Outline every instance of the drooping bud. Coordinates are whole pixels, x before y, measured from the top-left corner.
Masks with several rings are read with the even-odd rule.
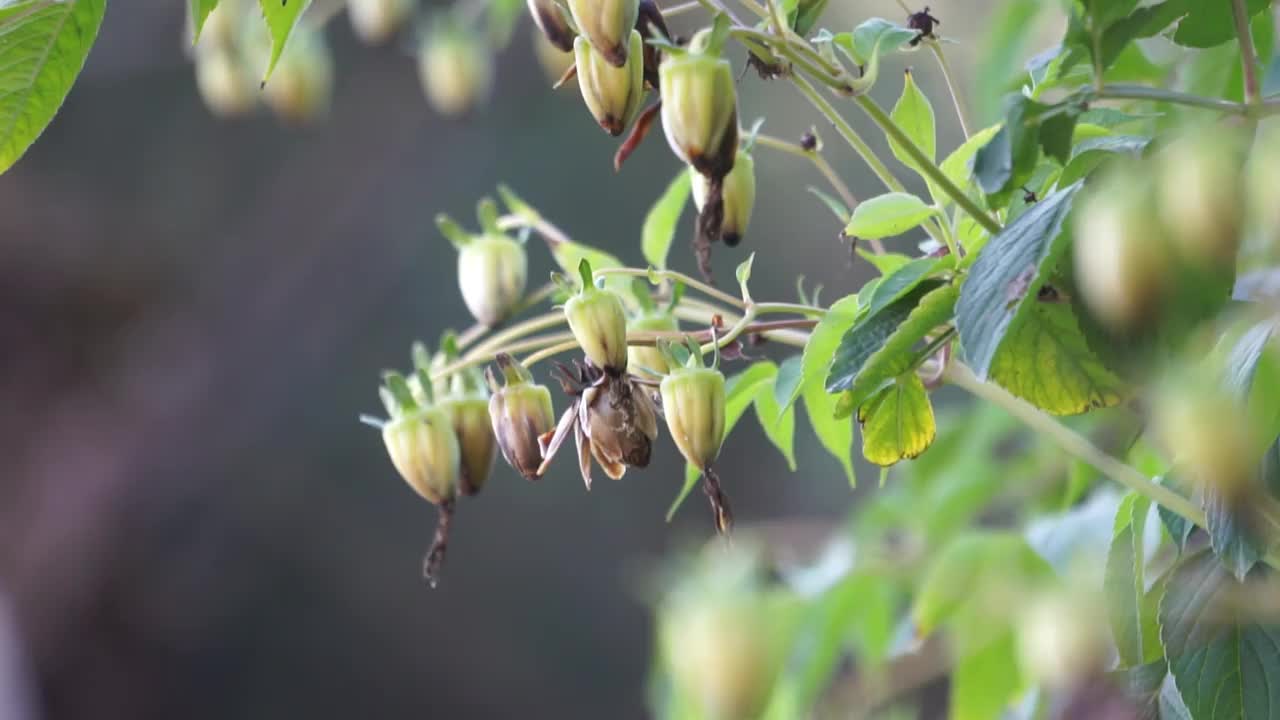
[[[574,42],[574,52],[579,86],[585,103],[598,124],[613,136],[621,135],[639,110],[645,94],[643,75],[642,42],[638,32],[631,30],[629,42],[632,49],[631,58],[618,68],[610,64],[585,37],[579,36]]]
[[[1244,215],[1243,144],[1239,136],[1224,127],[1211,132],[1201,132],[1178,139],[1165,148],[1157,157],[1159,212],[1179,253],[1187,262],[1208,269],[1234,269]]]
[[[724,375],[715,367],[702,367],[701,352],[695,341],[688,340],[689,356],[686,366],[680,367],[671,353],[669,344],[664,343],[660,346],[668,356],[672,371],[661,381],[660,390],[664,414],[669,431],[679,450],[686,460],[702,472],[705,493],[711,505],[717,532],[727,534],[732,526],[732,515],[727,497],[721,487],[719,478],[711,466],[718,456],[724,437],[726,421],[725,390]]]
[[[320,32],[295,30],[263,90],[265,101],[276,115],[287,122],[302,124],[316,120],[328,110],[333,88],[333,62],[331,52]]]
[[[382,428],[383,439],[392,463],[405,481],[424,498],[436,505],[451,501],[456,495],[460,471],[460,449],[449,417],[437,407],[423,407],[415,401],[404,378],[397,373],[388,373],[384,397],[389,397],[388,409],[392,417]]]
[[[493,434],[506,462],[526,478],[532,480],[540,477],[539,466],[543,463],[539,438],[555,429],[555,419],[550,392],[545,386],[533,383],[532,375],[509,354],[499,353],[495,359],[506,385],[501,387],[491,367],[486,372],[491,392],[488,409]]]
[[[1144,334],[1158,323],[1158,311],[1170,276],[1170,264],[1166,247],[1161,235],[1149,185],[1134,167],[1116,171],[1079,203],[1074,223],[1074,279],[1090,311],[1111,331],[1120,334]]]
[[[650,374],[661,376],[667,374],[669,367],[668,360],[662,351],[655,346],[633,345],[628,348],[628,366],[632,372]],[[673,332],[678,330],[678,321],[670,313],[654,310],[631,320],[628,327],[629,331]]]
[[[458,249],[458,275],[460,287],[466,306],[476,320],[489,327],[495,326],[509,316],[523,297],[527,280],[527,259],[524,245],[491,227],[479,235],[468,234],[446,215],[442,214],[437,217],[437,224],[441,231]]]
[[[351,22],[356,35],[366,44],[381,44],[390,39],[409,17],[413,9],[412,0],[348,0],[347,7]]]
[[[712,178],[723,177],[732,169],[738,142],[736,94],[732,69],[728,61],[720,57],[717,36],[712,29],[704,29],[695,35],[686,53],[666,53],[659,68],[662,99],[662,117],[664,130],[670,146],[675,155],[699,172]]]
[[[569,9],[577,26],[608,64],[621,69],[631,56],[638,56],[643,50],[629,39],[639,15],[639,0],[568,0]]]
[[[584,258],[579,265],[582,289],[565,303],[564,312],[573,335],[589,360],[608,374],[615,376],[623,374],[628,367],[628,355],[626,339],[626,316],[622,301],[614,291],[594,286],[590,263]]]
[[[252,110],[257,100],[257,83],[243,62],[234,50],[228,47],[198,52],[195,61],[195,67],[197,87],[206,106],[215,114],[222,117],[242,116]]]
[[[474,495],[480,491],[489,477],[497,449],[495,435],[491,426],[488,397],[482,377],[477,369],[467,369],[454,374],[450,381],[448,392],[438,405],[449,417],[459,444],[461,455],[460,491],[465,495]]]
[[[747,152],[739,150],[732,169],[724,179],[722,188],[723,218],[721,226],[721,237],[725,244],[731,247],[738,245],[747,230],[754,205],[756,189],[753,160]],[[702,212],[707,201],[710,190],[710,180],[690,167],[692,193],[697,209]]]
[[[492,62],[489,51],[482,38],[461,27],[451,26],[438,26],[426,35],[419,53],[419,72],[424,91],[433,108],[444,115],[455,116],[464,114],[487,99],[492,81]]]
[[[535,23],[549,44],[564,53],[572,52],[576,33],[565,15],[565,9],[559,0],[527,0],[530,13]]]

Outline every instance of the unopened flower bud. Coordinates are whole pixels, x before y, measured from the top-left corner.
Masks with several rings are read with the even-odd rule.
[[[632,372],[650,372],[656,375],[665,375],[669,369],[667,358],[657,346],[634,345],[628,348],[628,365]],[[628,329],[632,331],[671,332],[678,330],[678,323],[675,317],[666,312],[653,311],[631,320]]]
[[[626,317],[623,304],[618,295],[610,290],[596,287],[593,283],[590,264],[584,259],[579,268],[582,284],[581,291],[565,302],[564,311],[573,335],[589,360],[607,373],[616,376],[627,371],[628,355],[626,339]]]
[[[1203,269],[1223,269],[1234,270],[1244,215],[1245,184],[1242,176],[1243,156],[1241,139],[1226,128],[1208,133],[1199,133],[1176,140],[1158,155],[1155,175],[1158,179],[1159,211],[1174,245],[1184,260]]]
[[[240,59],[232,49],[217,49],[199,52],[195,60],[195,66],[197,87],[205,104],[214,114],[224,117],[242,116],[252,110],[257,98],[256,82]]]
[[[370,44],[380,44],[389,40],[408,18],[413,9],[413,0],[348,0],[347,7],[351,22],[356,35],[364,42]]]
[[[434,109],[445,115],[455,116],[464,114],[487,99],[492,80],[492,63],[488,49],[481,38],[461,28],[436,28],[428,34],[419,53],[419,74],[426,96]]]
[[[461,457],[460,489],[464,495],[474,495],[481,490],[489,476],[496,453],[495,436],[491,426],[488,397],[477,371],[469,370],[460,372],[452,378],[451,389],[439,406],[449,417],[458,441]]]
[[[493,231],[477,235],[467,235],[447,216],[439,215],[436,223],[449,240],[454,243],[459,252],[458,271],[459,284],[466,306],[476,320],[489,327],[495,326],[507,317],[523,298],[527,279],[527,259],[524,245],[507,236]]]
[[[328,110],[333,88],[333,64],[331,52],[321,35],[317,32],[303,32],[296,29],[263,90],[265,101],[276,115],[287,122],[302,124],[316,120]]]
[[[749,154],[739,150],[732,169],[724,179],[722,188],[723,218],[721,228],[721,237],[725,244],[731,247],[738,245],[747,230],[754,205],[756,191],[753,160]],[[710,190],[711,180],[690,167],[693,197],[698,211],[702,212]]]
[[[700,367],[676,367],[664,378],[660,386],[664,413],[671,436],[686,460],[697,468],[706,470],[717,457],[723,441],[726,420],[724,376],[717,369]]]
[[[1079,203],[1074,224],[1074,279],[1089,309],[1110,331],[1121,334],[1144,333],[1159,321],[1158,312],[1170,276],[1170,264],[1150,195],[1149,186],[1134,170],[1119,172],[1108,178]]]
[[[385,445],[393,464],[402,477],[413,489],[430,502],[438,505],[455,498],[460,474],[460,449],[449,416],[437,407],[424,407],[415,402],[403,377],[396,374],[388,374],[386,392],[393,399],[388,402],[392,417],[383,427],[382,432]]]
[[[538,479],[542,457],[540,437],[555,430],[555,419],[550,392],[545,386],[533,383],[532,374],[509,355],[501,352],[495,359],[506,384],[501,387],[491,368],[487,372],[491,392],[488,408],[492,430],[505,461],[527,479]]]
[[[729,62],[718,55],[718,49],[709,48],[712,37],[710,30],[702,30],[694,37],[686,53],[669,53],[665,55],[659,69],[662,104],[663,127],[670,146],[676,156],[702,174],[721,178],[732,169],[737,146],[738,134],[734,77]]]
[[[639,14],[639,0],[567,0],[574,20],[578,27],[609,65],[620,68],[633,56],[639,56],[642,51],[630,38]],[[581,61],[578,66],[581,72]]]
[[[639,110],[645,94],[643,74],[642,43],[639,33],[633,30],[630,34],[631,58],[618,68],[610,64],[585,37],[579,36],[574,43],[578,82],[585,103],[599,125],[613,136],[621,135]]]
[[[563,53],[567,53],[573,50],[576,33],[566,17],[564,8],[559,0],[527,0],[530,13],[535,23],[549,44]]]

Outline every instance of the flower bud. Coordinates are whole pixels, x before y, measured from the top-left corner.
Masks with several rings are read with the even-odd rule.
[[[492,80],[492,66],[491,59],[482,39],[461,28],[436,28],[427,35],[419,54],[419,72],[424,91],[432,107],[443,115],[457,116],[468,112],[487,98]]]
[[[565,16],[565,11],[559,0],[527,0],[530,13],[535,23],[549,45],[564,53],[572,52],[576,33]]]
[[[619,69],[627,63],[629,57],[640,55],[643,48],[630,39],[639,14],[639,0],[568,0],[569,9],[577,26],[607,63]],[[583,64],[579,61],[580,73]]]
[[[507,236],[496,232],[488,232],[478,235],[469,235],[463,232],[446,215],[437,217],[437,224],[458,249],[458,273],[459,283],[465,304],[475,319],[486,326],[493,327],[508,317],[523,297],[527,279],[527,259],[524,245]]]
[[[722,444],[726,421],[724,376],[716,369],[679,367],[672,370],[661,382],[660,389],[665,417],[671,436],[687,461],[702,470],[708,468],[718,455]]]
[[[440,408],[419,405],[413,398],[406,380],[397,373],[388,373],[382,394],[391,418],[382,428],[384,443],[394,466],[407,483],[424,498],[436,505],[450,501],[455,497],[460,473],[460,449],[449,418]]]
[[[347,6],[350,20],[356,35],[366,44],[381,44],[389,40],[408,18],[413,9],[412,0],[348,0]]]
[[[540,476],[539,467],[543,462],[539,438],[555,429],[555,420],[550,392],[545,386],[533,383],[531,373],[509,355],[501,352],[495,359],[507,385],[501,388],[491,368],[486,372],[492,394],[489,400],[489,414],[493,433],[506,462],[527,479],[534,480]]]
[[[303,32],[295,30],[272,74],[263,89],[265,101],[278,117],[288,122],[302,124],[315,120],[327,111],[331,99],[333,84],[333,67],[331,53],[322,36],[316,32]]]
[[[1178,139],[1159,154],[1154,174],[1158,179],[1159,212],[1165,223],[1168,234],[1184,260],[1203,269],[1235,269],[1242,225],[1245,187],[1242,176],[1242,148],[1237,136],[1224,128],[1210,133],[1200,133]]]
[[[1183,375],[1166,380],[1153,405],[1155,426],[1161,440],[1173,455],[1182,472],[1202,486],[1213,489],[1232,502],[1245,496],[1252,483],[1262,454],[1257,431],[1245,405],[1207,378]]]
[[[755,181],[753,160],[748,153],[739,150],[732,169],[723,181],[722,195],[723,207],[723,219],[721,227],[721,237],[725,244],[731,247],[738,245],[747,229],[755,201]],[[690,167],[693,197],[698,211],[702,212],[710,190],[711,180]]]
[[[233,50],[220,48],[198,53],[195,60],[195,66],[197,87],[205,104],[214,114],[224,117],[242,116],[252,110],[257,98],[256,82],[240,59]]]
[[[628,367],[634,372],[643,372],[648,371],[659,376],[667,374],[669,365],[666,357],[660,349],[655,346],[633,345],[628,348]],[[631,320],[628,329],[633,331],[670,332],[678,330],[678,323],[675,317],[665,312],[654,311]]]
[[[708,47],[712,37],[709,30],[702,30],[694,37],[686,54],[666,53],[659,68],[664,132],[675,155],[704,175],[722,177],[732,169],[738,138],[735,85],[731,65]]]
[[[1171,270],[1147,184],[1138,173],[1136,167],[1108,178],[1078,206],[1074,223],[1074,279],[1090,311],[1111,331],[1122,334],[1141,333],[1154,327]]]
[[[453,377],[449,394],[438,405],[448,416],[459,444],[461,456],[460,490],[466,495],[474,495],[481,490],[490,474],[496,452],[495,436],[491,426],[489,407],[490,403],[482,383],[474,371],[463,371]]]
[[[639,33],[633,30],[630,35],[631,59],[619,67],[612,66],[585,37],[580,36],[573,42],[579,87],[585,103],[599,125],[613,136],[621,135],[639,110],[645,92],[643,76],[642,43]]]
[[[564,311],[573,335],[589,360],[607,373],[616,376],[627,370],[628,354],[626,339],[626,318],[623,303],[617,294],[610,290],[596,287],[592,282],[592,275],[589,263],[584,259],[579,267],[582,283],[581,291],[565,302]]]

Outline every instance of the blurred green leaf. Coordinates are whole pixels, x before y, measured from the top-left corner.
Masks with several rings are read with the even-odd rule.
[[[217,7],[219,0],[188,0],[191,19],[193,24],[193,43],[199,39],[200,33],[209,14]]]
[[[841,464],[851,485],[855,482],[851,453],[853,433],[852,420],[835,420],[836,399],[826,393],[824,383],[835,348],[839,345],[841,336],[855,321],[859,312],[858,297],[850,294],[833,304],[812,331],[802,354],[802,378],[797,389],[798,395],[804,399],[807,416],[820,442]]]
[[[642,229],[642,252],[645,259],[651,266],[661,269],[667,269],[667,259],[676,231],[680,217],[687,203],[690,193],[691,180],[688,171],[681,169],[647,214]]]
[[[1182,20],[1172,38],[1174,42],[1187,47],[1202,48],[1210,48],[1235,38],[1235,28],[1231,0],[1224,0],[1220,2],[1203,2],[1189,1],[1185,2],[1187,14]],[[1250,18],[1272,6],[1270,0],[1245,0],[1247,12]]]
[[[1280,684],[1272,680],[1280,675],[1280,626],[1250,618],[1240,600],[1252,596],[1245,586],[1233,578],[1211,553],[1204,551],[1185,557],[1174,570],[1168,581],[1165,597],[1160,608],[1161,635],[1170,669],[1192,718],[1199,720],[1261,720],[1275,717],[1280,710]]]
[[[983,248],[962,286],[956,312],[956,321],[966,358],[978,377],[985,379],[1015,317],[1037,304],[1037,294],[1068,245],[1068,237],[1062,230],[1073,199],[1080,186],[1077,184],[1051,194],[1006,227]]]
[[[806,189],[814,195],[826,205],[841,223],[847,223],[851,214],[844,204],[830,195],[818,188],[811,186]]]
[[[19,0],[0,6],[0,97],[0,174],[17,162],[51,122],[74,84],[95,41],[105,12],[106,0],[70,0],[50,3],[45,0]]]
[[[904,74],[904,83],[902,92],[891,112],[891,118],[906,134],[931,162],[936,156],[936,136],[934,111],[928,99],[915,82],[909,68]],[[923,178],[928,179],[922,168],[907,152],[902,146],[889,137],[888,142],[893,155],[907,167],[912,169]],[[941,193],[931,193],[935,197]]]
[[[892,192],[863,201],[855,208],[845,229],[846,235],[864,239],[879,239],[901,234],[919,225],[940,212],[937,208],[927,204],[917,196],[900,192]]]
[[[755,393],[754,406],[759,423],[768,438],[786,459],[789,469],[794,472],[797,468],[794,450],[794,435],[795,423],[793,406],[780,404],[774,391],[776,387],[778,370],[776,365],[774,382],[762,387]]]
[[[1135,667],[1158,660],[1162,657],[1156,613],[1157,605],[1147,591],[1145,575],[1145,526],[1151,503],[1149,499],[1130,492],[1121,503],[1117,511],[1111,545],[1107,556],[1104,585],[1108,615],[1122,666]]]
[[[1029,30],[1034,27],[1039,16],[1046,11],[1054,9],[1054,4],[1037,0],[1007,0],[992,7],[985,42],[978,45],[979,56],[973,75],[976,86],[976,107],[979,118],[984,122],[989,122],[998,116],[1000,96],[1009,88],[1009,82],[1020,69],[1028,39],[1035,36]]]
[[[863,454],[869,462],[886,467],[905,459],[915,458],[925,451],[933,441],[936,434],[936,426],[931,403],[921,380],[914,371],[910,370],[894,378],[891,385],[882,389],[868,400],[859,411],[859,419],[862,424]]]
[[[1012,631],[1005,631],[982,647],[958,659],[952,679],[950,690],[950,712],[948,717],[952,720],[989,720],[1000,717],[1025,684],[1019,668],[1016,638]]]
[[[259,0],[259,4],[268,28],[271,40],[270,56],[263,79],[264,83],[269,79],[301,14],[310,4],[312,0]]]
[[[526,4],[520,0],[491,0],[488,4],[488,36],[493,48],[504,48],[509,44],[514,30],[523,13]]]

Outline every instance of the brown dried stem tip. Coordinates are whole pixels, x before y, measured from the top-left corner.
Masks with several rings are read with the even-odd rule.
[[[433,589],[437,586],[441,569],[446,555],[451,524],[457,502],[451,499],[440,504],[437,523],[433,540],[425,557],[423,566],[424,578]]]
[[[922,10],[909,15],[907,25],[909,29],[915,30],[919,33],[909,44],[914,47],[918,45],[922,39],[927,38],[933,39],[935,36],[933,32],[935,25],[940,25],[941,21],[930,14],[930,8],[926,5]]]
[[[717,532],[722,535],[727,535],[732,531],[733,519],[728,496],[722,489],[719,477],[709,464],[702,472],[703,482],[703,490],[710,503]]]

